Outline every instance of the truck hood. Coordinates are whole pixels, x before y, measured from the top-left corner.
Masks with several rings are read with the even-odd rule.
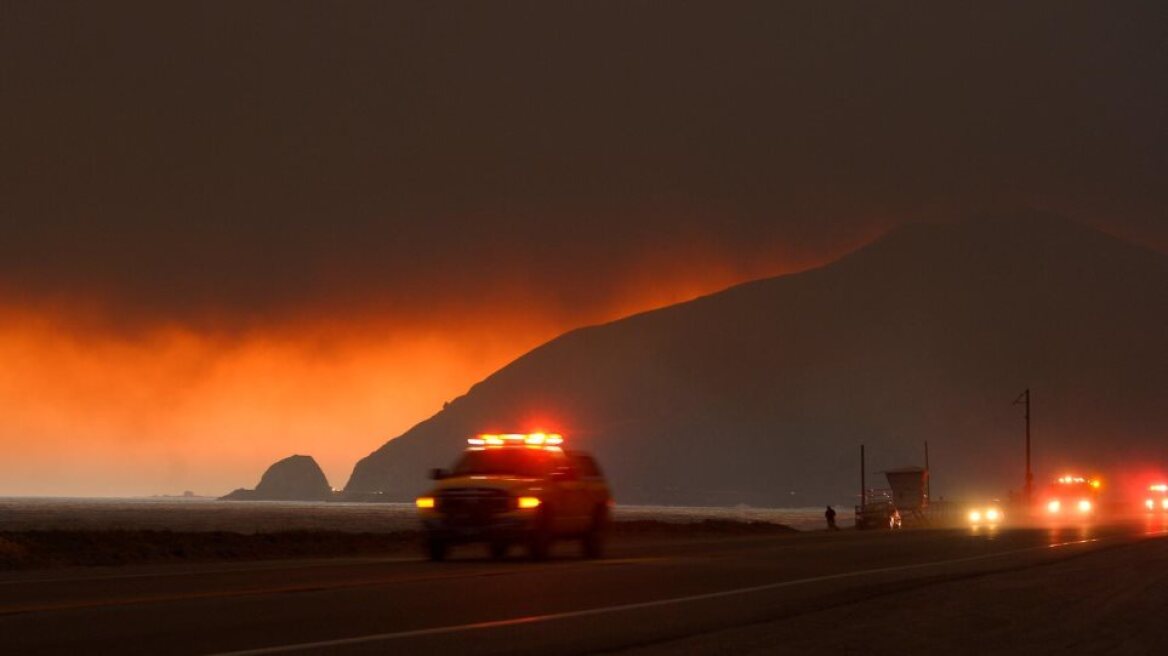
[[[522,491],[536,491],[544,488],[544,481],[538,478],[514,476],[492,475],[490,476],[461,476],[447,478],[437,482],[430,491],[429,495],[436,495],[447,490],[475,488],[499,490],[512,493]]]

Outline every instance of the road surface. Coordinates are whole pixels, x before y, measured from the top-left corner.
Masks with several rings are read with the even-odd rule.
[[[9,572],[0,576],[0,644],[5,654],[549,653],[563,654],[629,650],[636,653],[772,653],[789,644],[813,650],[873,653],[918,641],[950,639],[958,651],[972,639],[998,640],[998,651],[1031,639],[1087,645],[1100,634],[1065,613],[1118,615],[1108,630],[1117,637],[1092,649],[1137,648],[1147,640],[1168,639],[1161,618],[1168,599],[1168,527],[1160,519],[1104,526],[1051,529],[847,531],[754,537],[628,540],[613,544],[606,560],[579,559],[575,545],[564,545],[550,562],[490,561],[474,546],[455,552],[454,562],[430,563],[414,557]],[[1064,627],[1051,638],[1034,628]],[[1153,603],[1149,615],[1123,619]],[[1066,596],[1089,601],[1068,606]]]

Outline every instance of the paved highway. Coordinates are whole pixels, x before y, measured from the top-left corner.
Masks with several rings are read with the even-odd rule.
[[[1164,524],[1135,521],[1118,525],[1057,529],[929,530],[880,533],[848,531],[713,539],[635,539],[614,543],[606,560],[580,560],[573,545],[564,545],[553,560],[544,563],[488,561],[477,548],[456,551],[454,562],[434,564],[414,557],[225,564],[8,573],[0,576],[0,644],[8,654],[127,654],[440,653],[586,653],[651,647],[698,639],[690,647],[702,652],[700,637],[757,626],[928,587],[1003,573],[1035,572],[1075,557],[1152,545],[1164,552]]]

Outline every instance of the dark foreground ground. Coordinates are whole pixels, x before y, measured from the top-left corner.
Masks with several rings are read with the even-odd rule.
[[[1168,543],[1162,539],[1076,553],[1044,564],[931,581],[906,582],[847,603],[816,606],[777,619],[630,649],[623,653],[640,656],[663,654],[772,654],[776,653],[899,654],[949,653],[968,654],[1156,654],[1168,651],[1168,624],[1162,620],[1168,605]]]
[[[410,551],[369,557],[28,570],[0,574],[0,644],[8,654],[46,654],[507,653],[560,654],[604,652],[726,654],[755,653],[975,653],[1159,653],[1168,640],[1168,624],[1161,619],[1168,604],[1168,544],[1161,523],[1135,521],[1107,526],[982,530],[804,533],[622,533],[614,538],[610,556],[600,562],[580,559],[576,545],[565,544],[551,562],[490,561],[475,547],[458,551],[454,563],[424,563]]]
[[[241,533],[226,531],[113,530],[38,530],[0,532],[0,571],[78,566],[110,566],[167,563],[225,562],[298,558],[324,558],[397,555],[421,552],[421,533],[416,530],[369,533],[342,531],[281,531],[261,533]],[[645,520],[615,522],[611,532],[617,539],[674,536],[684,538],[699,536],[772,535],[795,532],[790,527],[766,522],[743,522],[709,519],[685,524]]]

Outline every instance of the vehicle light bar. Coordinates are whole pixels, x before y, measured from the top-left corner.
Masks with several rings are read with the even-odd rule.
[[[1080,476],[1066,475],[1058,478],[1057,483],[1065,485],[1086,484],[1095,489],[1099,489],[1101,486],[1101,481],[1098,479],[1088,479]]]
[[[1164,492],[1168,492],[1168,484],[1159,483],[1161,484],[1156,484],[1149,486],[1149,491]]]
[[[562,445],[564,441],[562,435],[555,433],[550,433],[536,432],[538,433],[520,434],[516,433],[508,434],[482,434],[468,439],[468,443],[472,446],[520,446],[553,447]]]

